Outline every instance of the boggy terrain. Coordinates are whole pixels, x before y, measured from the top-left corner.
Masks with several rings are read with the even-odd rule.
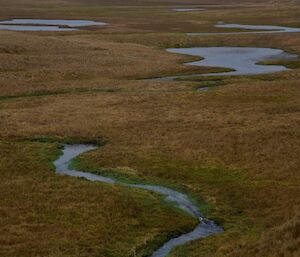
[[[166,1],[159,3],[152,1],[134,1],[120,6],[120,1],[110,3],[103,1],[51,1],[16,0],[3,2],[0,12],[1,18],[84,19],[110,23],[105,27],[94,27],[72,32],[22,32],[0,31],[0,171],[3,177],[0,182],[0,256],[99,256],[103,257],[148,256],[168,239],[194,228],[197,220],[162,200],[160,195],[142,190],[91,182],[80,179],[59,176],[54,173],[53,161],[58,158],[63,143],[96,143],[103,145],[96,150],[79,156],[72,164],[78,169],[116,177],[120,180],[166,186],[188,194],[197,203],[204,214],[224,228],[223,233],[181,246],[173,250],[170,257],[229,256],[261,257],[299,256],[299,224],[300,206],[299,191],[300,119],[299,60],[268,60],[264,64],[283,64],[291,70],[273,74],[231,77],[196,77],[186,81],[165,82],[146,80],[144,78],[223,71],[222,68],[184,66],[182,62],[195,61],[200,58],[167,53],[165,48],[223,46],[269,47],[281,49],[294,54],[300,54],[300,33],[244,35],[187,36],[187,32],[217,32],[225,29],[213,27],[219,20],[227,23],[300,27],[300,12],[299,1],[273,2],[224,1],[221,5],[204,6],[207,10],[199,12],[172,12],[174,8],[202,7],[198,0],[184,5],[179,1]],[[196,92],[197,87],[212,87],[208,92]]]

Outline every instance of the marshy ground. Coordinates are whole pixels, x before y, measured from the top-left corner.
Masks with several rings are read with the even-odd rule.
[[[0,18],[76,19],[108,22],[108,26],[98,28],[94,27],[72,32],[22,32],[0,31],[0,170],[2,177],[0,181],[0,256],[22,257],[45,256],[49,257],[90,256],[112,257],[147,256],[168,238],[195,227],[195,220],[172,206],[164,203],[159,195],[142,190],[90,182],[79,179],[56,176],[52,162],[59,156],[62,143],[105,142],[103,146],[76,159],[74,165],[82,170],[97,172],[125,180],[164,185],[187,193],[199,204],[206,216],[218,222],[226,230],[222,234],[193,242],[174,250],[170,257],[229,256],[260,257],[299,256],[299,226],[300,204],[299,193],[300,119],[299,60],[269,60],[265,64],[283,64],[292,70],[272,74],[235,77],[196,77],[189,81],[163,82],[148,81],[144,78],[222,71],[221,68],[186,66],[184,62],[195,61],[200,58],[166,53],[165,48],[224,46],[264,47],[281,49],[293,54],[300,54],[300,33],[241,35],[187,36],[188,32],[217,32],[225,29],[213,27],[219,21],[235,24],[272,25],[300,27],[300,1],[260,1],[249,3],[245,1],[224,1],[223,5],[202,6],[207,10],[196,12],[173,12],[174,8],[202,8],[198,0],[184,5],[179,1],[131,1],[77,0],[57,1],[11,0],[1,3]],[[216,87],[204,93],[194,90],[200,86]]]

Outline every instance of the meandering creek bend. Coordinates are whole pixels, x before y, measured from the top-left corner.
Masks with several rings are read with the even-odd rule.
[[[164,196],[166,201],[174,202],[176,206],[198,219],[199,223],[192,231],[169,240],[158,249],[152,253],[151,257],[166,257],[174,247],[178,246],[197,239],[207,237],[214,234],[221,233],[223,229],[210,220],[204,218],[199,209],[188,197],[187,195],[165,187],[153,185],[124,183],[112,178],[98,175],[69,168],[70,161],[79,155],[86,152],[97,149],[94,145],[77,144],[79,145],[65,145],[62,156],[54,162],[57,174],[75,177],[84,178],[90,181],[96,181],[111,184],[117,184],[133,188],[138,188],[158,193]],[[222,67],[231,69],[233,71],[225,72],[187,75],[171,76],[156,78],[149,80],[166,81],[172,81],[179,78],[186,78],[198,76],[211,76],[216,75],[221,76],[248,75],[263,74],[288,70],[284,66],[278,65],[259,65],[257,62],[270,59],[285,59],[296,58],[297,56],[286,53],[279,49],[247,47],[195,47],[193,48],[173,48],[167,49],[168,52],[203,57],[203,60],[186,63],[186,65],[204,66],[211,67]],[[23,31],[73,31],[83,27],[96,26],[103,26],[107,23],[84,20],[52,20],[30,19],[14,19],[12,20],[0,21],[0,29],[6,30]],[[214,26],[218,28],[243,29],[253,30],[252,31],[230,32],[202,33],[187,33],[191,36],[212,35],[260,34],[281,33],[296,33],[300,32],[300,28],[294,28],[275,26],[249,25],[231,24],[220,23]],[[206,10],[201,8],[179,8],[172,11],[185,12],[201,11]],[[201,88],[198,90],[207,90],[208,88]]]
[[[168,241],[158,249],[152,253],[151,257],[166,257],[174,247],[178,246],[197,239],[207,237],[214,234],[221,233],[223,229],[210,220],[204,218],[197,206],[184,194],[168,188],[160,186],[143,184],[131,184],[119,182],[118,180],[86,172],[76,170],[69,168],[70,161],[82,153],[97,149],[97,146],[91,145],[77,144],[79,145],[65,145],[62,156],[54,162],[56,168],[56,172],[61,175],[68,175],[68,176],[84,178],[91,181],[97,181],[112,184],[118,184],[133,188],[138,188],[156,192],[164,196],[166,201],[170,201],[175,203],[180,208],[191,215],[199,219],[199,223],[193,231],[172,239]]]

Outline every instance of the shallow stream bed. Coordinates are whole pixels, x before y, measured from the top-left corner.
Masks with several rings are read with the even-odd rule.
[[[82,153],[97,149],[97,146],[91,145],[77,144],[79,145],[65,145],[62,156],[54,162],[56,168],[56,172],[61,175],[66,175],[74,177],[84,178],[90,181],[97,181],[112,184],[118,184],[133,188],[138,188],[158,193],[164,196],[166,201],[171,201],[178,207],[199,220],[199,224],[191,232],[181,235],[166,242],[162,246],[152,253],[151,257],[166,257],[174,247],[178,246],[197,239],[223,232],[222,228],[218,226],[212,221],[204,218],[198,207],[191,201],[187,195],[169,188],[155,185],[139,184],[133,184],[123,183],[115,179],[86,172],[76,170],[69,167],[72,160]]]

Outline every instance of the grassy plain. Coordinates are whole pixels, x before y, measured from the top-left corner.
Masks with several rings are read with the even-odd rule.
[[[1,160],[0,165],[2,178],[0,183],[1,203],[0,216],[1,214],[0,256],[14,257],[21,256],[27,257],[38,256],[107,256],[111,257],[128,256],[145,256],[150,253],[160,244],[166,240],[171,234],[175,235],[190,229],[195,225],[196,221],[173,208],[162,203],[162,199],[157,195],[139,190],[131,190],[117,186],[93,183],[79,179],[74,179],[55,175],[51,161],[55,160],[60,153],[58,146],[53,144],[24,142],[20,143],[0,142]]]
[[[76,163],[79,167],[136,181],[167,185],[186,192],[201,204],[203,211],[225,228],[225,232],[217,236],[193,242],[174,251],[171,257],[229,256],[260,257],[299,256],[299,227],[300,205],[299,193],[300,119],[299,85],[300,73],[297,69],[272,75],[232,78],[206,78],[199,82],[176,82],[166,83],[140,80],[149,77],[211,71],[216,69],[181,65],[194,58],[166,53],[164,47],[210,46],[255,46],[281,48],[300,55],[300,34],[188,37],[183,32],[218,31],[211,26],[221,20],[234,23],[300,26],[300,9],[298,1],[280,2],[271,5],[263,3],[223,7],[211,6],[208,11],[184,14],[169,11],[179,5],[179,1],[159,4],[148,1],[131,3],[123,7],[96,1],[46,1],[42,4],[36,1],[8,1],[0,11],[0,17],[61,18],[94,19],[111,23],[107,28],[93,29],[69,33],[21,33],[0,31],[0,105],[1,171],[4,177],[1,181],[1,217],[1,228],[0,253],[4,256],[128,256],[143,256],[155,243],[152,239],[159,235],[159,240],[190,227],[194,221],[162,204],[158,197],[149,193],[104,185],[98,185],[77,179],[56,177],[50,163],[58,154],[58,145],[53,143],[38,143],[33,139],[54,138],[84,140],[106,139],[107,144],[98,150],[80,157]],[[226,85],[204,93],[195,92],[194,88],[202,84],[217,83]],[[286,64],[296,68],[298,62],[294,61]]]

